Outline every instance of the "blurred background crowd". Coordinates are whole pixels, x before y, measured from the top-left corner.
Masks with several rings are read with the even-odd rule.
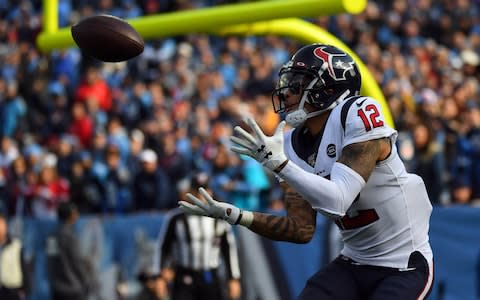
[[[76,48],[43,54],[35,46],[35,39],[42,26],[42,0],[16,1],[0,0],[0,208],[10,216],[29,216],[40,219],[55,219],[58,203],[65,201],[75,201],[82,214],[127,214],[142,211],[170,210],[188,188],[190,177],[197,171],[207,172],[211,176],[212,189],[219,199],[250,209],[282,208],[276,181],[254,161],[229,153],[227,139],[232,129],[246,113],[253,114],[267,133],[274,129],[280,117],[272,112],[270,95],[276,81],[278,69],[301,44],[291,39],[276,36],[218,37],[198,34],[148,41],[143,55],[124,63],[104,64],[86,57]],[[480,2],[475,0],[391,0],[385,1],[368,1],[368,8],[359,15],[342,15],[308,19],[338,37],[359,55],[381,86],[399,132],[399,150],[410,171],[420,174],[426,182],[432,203],[439,205],[474,205],[480,196]],[[89,15],[105,13],[124,18],[211,6],[240,1],[190,0],[59,0],[59,21],[61,27],[68,26]]]

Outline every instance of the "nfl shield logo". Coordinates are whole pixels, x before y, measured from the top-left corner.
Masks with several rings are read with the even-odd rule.
[[[329,144],[326,151],[328,156],[332,158],[336,156],[336,146],[333,144]]]

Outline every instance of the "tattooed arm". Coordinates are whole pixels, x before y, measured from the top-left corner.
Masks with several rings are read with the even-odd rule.
[[[290,241],[290,242],[303,243],[310,241],[314,233],[316,224],[316,212],[308,202],[297,192],[292,188],[289,187],[287,183],[283,182],[282,185],[285,191],[285,203],[287,212],[287,216],[278,216],[260,213],[255,212],[252,224],[249,228],[253,231],[265,237],[275,240]],[[346,146],[343,150],[339,162],[344,164],[357,172],[366,182],[375,166],[376,162],[384,159],[389,155],[391,147],[389,138],[382,138],[384,139],[373,140]]]
[[[385,159],[391,151],[390,143],[385,139],[379,139],[350,145],[344,148],[340,160],[333,165],[329,180],[304,170],[294,163],[287,162],[280,174],[285,181],[282,185],[285,191],[286,216],[278,216],[256,212],[244,211],[230,204],[216,201],[203,187],[199,189],[201,196],[195,196],[190,193],[186,194],[188,201],[179,201],[179,206],[189,213],[223,219],[232,224],[240,224],[248,227],[254,232],[271,239],[300,243],[305,243],[311,240],[316,226],[316,210],[329,217],[336,218],[343,217],[354,200],[366,183],[377,161]]]
[[[344,148],[341,156],[338,161],[339,162],[349,167],[358,173],[366,182],[373,170],[377,162],[386,159],[391,152],[390,138],[382,138],[349,145]]]
[[[285,202],[287,214],[286,216],[279,216],[255,212],[252,224],[250,225],[249,229],[256,233],[273,240],[286,241],[297,243],[306,243],[310,241],[314,233],[316,225],[316,212],[307,201],[304,200],[303,197],[285,183],[282,183],[282,187],[285,192]]]
[[[357,196],[366,184],[377,162],[387,158],[390,152],[391,146],[388,138],[382,138],[353,144],[347,146],[342,150],[342,154],[338,162],[334,163],[330,175],[330,181],[324,178],[315,174],[310,173],[302,169],[297,165],[288,161],[283,169],[278,174],[308,202],[316,210],[327,216],[335,219],[343,217]]]
[[[199,187],[199,193],[193,194],[187,192],[185,201],[179,201],[179,207],[187,213],[197,215],[207,216],[218,219],[222,219],[233,225],[240,224],[247,227],[254,232],[270,239],[300,243],[306,243],[310,241],[315,230],[316,224],[316,213],[309,203],[305,200],[285,183],[281,183],[285,193],[285,199],[287,216],[279,216],[243,210],[231,204],[215,200],[203,187]]]

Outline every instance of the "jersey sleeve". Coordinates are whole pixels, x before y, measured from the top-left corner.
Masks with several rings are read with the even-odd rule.
[[[350,144],[387,137],[396,137],[397,133],[396,131],[388,125],[382,112],[382,108],[379,102],[369,97],[362,97],[352,102],[350,106],[345,108],[348,110],[346,116],[344,126],[345,133],[343,146],[346,146]]]

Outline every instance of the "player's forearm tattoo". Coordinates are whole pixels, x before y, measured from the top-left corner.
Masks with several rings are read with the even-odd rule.
[[[252,224],[249,229],[267,238],[280,241],[287,241],[297,243],[306,243],[310,241],[315,230],[316,224],[316,213],[308,202],[307,202],[296,192],[292,189],[288,189],[285,194],[285,201],[287,216],[281,216],[259,213],[254,213],[254,219]]]
[[[347,146],[342,150],[342,154],[338,161],[348,166],[354,170],[363,177],[365,181],[367,181],[376,164],[379,159],[382,148],[382,143],[389,143],[389,138],[383,138],[359,143],[352,144]]]

